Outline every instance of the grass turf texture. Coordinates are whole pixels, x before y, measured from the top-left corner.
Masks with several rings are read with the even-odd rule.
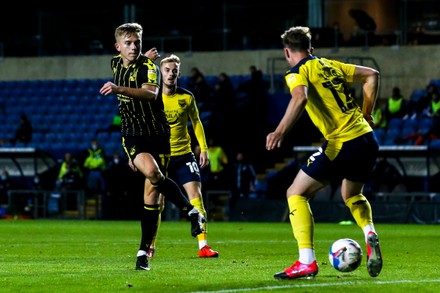
[[[355,225],[344,226],[336,224],[317,223],[315,229],[315,244],[320,271],[315,279],[275,280],[273,274],[283,270],[297,260],[297,248],[289,223],[209,222],[209,244],[220,253],[219,258],[202,259],[197,256],[197,241],[190,236],[190,222],[162,222],[159,234],[158,249],[151,263],[151,271],[138,271],[134,269],[140,234],[139,222],[133,221],[27,220],[0,220],[0,292],[205,292],[373,292],[379,290],[389,292],[439,292],[440,278],[437,268],[440,260],[440,251],[438,247],[439,227],[434,225],[377,224],[376,228],[380,236],[382,253],[384,257],[384,266],[381,275],[372,279],[366,271],[366,250],[361,230]],[[333,241],[345,237],[352,238],[361,244],[364,254],[361,266],[352,273],[339,273],[328,262],[328,250]]]

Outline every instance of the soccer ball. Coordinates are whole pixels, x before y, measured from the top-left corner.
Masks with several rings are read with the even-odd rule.
[[[348,238],[344,238],[336,241],[331,245],[329,253],[329,260],[332,266],[337,270],[341,272],[351,272],[358,268],[362,261],[363,252],[359,244],[355,240]]]

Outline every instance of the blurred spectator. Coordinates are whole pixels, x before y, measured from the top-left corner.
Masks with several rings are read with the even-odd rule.
[[[423,112],[430,107],[432,101],[436,99],[434,96],[436,96],[438,98],[439,93],[440,94],[438,87],[434,84],[429,84],[426,88],[426,95],[419,100],[416,106],[416,110],[417,108],[422,114],[423,116]]]
[[[339,22],[335,21],[332,26],[334,34],[334,43],[333,47],[336,48],[345,46],[345,42],[344,37],[340,29],[340,25]]]
[[[9,196],[9,191],[11,187],[11,180],[9,174],[9,172],[5,169],[4,169],[1,174],[0,181],[0,204],[8,204]]]
[[[191,68],[191,75],[187,85],[187,89],[192,92],[197,99],[197,105],[200,111],[209,110],[209,105],[211,93],[211,89],[206,80],[204,74],[196,67]]]
[[[83,188],[83,173],[81,168],[77,160],[73,156],[70,152],[64,154],[64,159],[60,167],[59,173],[58,173],[56,185],[57,189],[62,190],[79,190]]]
[[[414,45],[425,44],[426,42],[425,37],[426,39],[426,34],[424,26],[418,25],[416,27],[411,30],[408,34],[408,45]]]
[[[255,192],[255,182],[257,178],[255,170],[253,164],[247,161],[244,153],[239,150],[236,154],[236,158],[232,168],[232,184],[233,182],[231,196],[229,203],[229,207],[231,211],[235,207],[236,202],[239,198],[244,199],[248,199],[250,194]]]
[[[227,120],[230,124],[228,129],[232,129],[237,134],[238,140],[234,142],[244,147],[257,145],[265,140],[265,134],[268,126],[269,92],[268,93],[269,85],[264,78],[262,71],[253,65],[249,67],[250,74],[250,78],[246,81],[238,86],[237,97],[240,102],[235,109],[235,115],[231,115],[232,119]],[[255,153],[258,148],[253,147]]]
[[[408,116],[409,111],[408,106],[408,100],[403,97],[400,91],[400,88],[396,87],[394,87],[392,91],[392,95],[387,99],[387,102],[385,106],[385,116],[387,121],[389,121],[394,118],[398,118],[400,119],[409,117]]]
[[[209,176],[207,183],[207,189],[212,190],[229,190],[229,184],[227,176],[227,172],[226,168],[228,167],[229,163],[228,157],[226,153],[222,147],[218,145],[215,138],[212,137],[208,139],[208,152],[210,160],[210,164],[209,165],[210,169]]]
[[[31,141],[33,129],[32,130],[32,125],[28,118],[26,114],[21,114],[20,117],[20,123],[16,129],[14,138],[12,142],[14,144],[22,143],[26,145]]]
[[[106,155],[103,148],[99,144],[98,140],[92,139],[90,143],[90,147],[86,150],[86,157],[83,164],[84,170],[84,177],[86,180],[86,196],[94,196],[98,195],[102,197],[105,193],[106,188],[105,181],[104,173],[107,167],[107,160]]]
[[[208,107],[204,107],[204,111],[208,110],[212,112],[212,118],[210,119],[210,123],[214,123],[216,125],[222,125],[223,120],[230,116],[229,114],[235,106],[236,100],[236,92],[234,87],[230,78],[226,73],[223,72],[218,75],[218,81],[215,85],[211,95],[210,101],[208,103]]]
[[[373,115],[374,127],[376,129],[386,129],[387,125],[387,122],[385,110],[386,101],[382,100],[378,100],[375,108],[372,115]]]
[[[221,109],[225,110],[229,107],[234,104],[236,95],[235,89],[230,78],[226,73],[223,72],[218,75],[218,81],[215,85],[212,93],[214,105],[221,108]]]
[[[240,92],[244,93],[248,95],[260,95],[267,92],[268,88],[268,83],[264,80],[264,76],[261,70],[257,69],[256,65],[251,65],[249,68],[250,75],[249,79],[239,85],[237,91]]]
[[[432,119],[432,123],[431,127],[426,130],[419,130],[406,136],[402,138],[397,138],[395,142],[398,144],[405,144],[409,141],[414,140],[414,145],[419,145],[428,144],[433,140],[440,139],[440,96],[439,92],[434,92],[432,95],[432,99],[427,108],[423,111],[422,118],[428,118]]]

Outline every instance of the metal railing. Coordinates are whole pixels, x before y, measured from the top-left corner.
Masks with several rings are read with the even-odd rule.
[[[6,213],[13,216],[22,215],[27,215],[34,219],[45,218],[72,219],[77,219],[100,218],[100,212],[101,198],[90,198],[86,197],[84,190],[65,190],[61,191],[47,190],[10,190],[8,194],[8,203],[6,209]]]

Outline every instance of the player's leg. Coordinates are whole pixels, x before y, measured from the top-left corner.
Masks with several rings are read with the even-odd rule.
[[[159,229],[161,222],[161,216],[163,211],[165,207],[165,199],[163,195],[161,194],[159,194],[159,214],[157,224],[157,228],[152,240],[149,248],[147,252],[147,254],[148,258],[152,258],[154,255],[156,251],[157,245],[156,247],[156,242]]]
[[[203,231],[202,223],[207,221],[189,201],[185,195],[184,195],[175,181],[164,175],[160,169],[158,164],[153,156],[148,153],[141,153],[143,154],[138,154],[133,162],[137,169],[139,169],[150,181],[155,188],[169,200],[173,203],[180,209],[184,211],[187,211],[191,222],[191,234],[195,237]],[[166,160],[167,158],[161,156],[161,160]],[[163,162],[161,165],[166,166]]]
[[[355,183],[345,179],[343,182],[341,190],[344,198],[345,204],[349,209],[358,226],[363,230],[367,249],[367,269],[371,277],[375,277],[379,275],[383,266],[379,242],[379,239],[374,226],[371,206],[368,200],[361,192],[363,185],[362,183]],[[351,193],[357,194],[349,197],[346,195]]]
[[[275,278],[282,279],[292,279],[305,277],[308,278],[313,278],[318,272],[318,267],[315,254],[313,241],[314,227],[314,221],[312,212],[308,201],[311,195],[325,186],[325,185],[315,180],[300,169],[294,181],[287,191],[287,198],[289,210],[289,217],[295,239],[297,240],[299,252],[299,259],[290,267],[274,275]]]
[[[150,270],[150,266],[148,260],[147,253],[150,246],[152,242],[153,238],[157,231],[158,225],[158,218],[160,215],[159,194],[157,190],[153,187],[149,180],[145,179],[144,190],[144,204],[141,216],[141,240],[137,256],[136,266],[136,270]]]
[[[201,214],[207,219],[207,213],[204,206],[202,194],[201,189],[201,183],[198,181],[192,181],[183,185],[184,188],[189,198],[191,204],[198,209]],[[203,225],[203,232],[197,235],[199,250],[199,257],[218,257],[218,251],[212,250],[208,243],[208,232],[207,225],[206,221]]]
[[[341,191],[344,202],[349,209],[358,226],[362,229],[365,237],[367,252],[367,269],[371,277],[375,277],[379,275],[381,271],[383,262],[379,244],[379,239],[374,226],[371,206],[368,200],[362,193],[364,186],[364,182],[367,182],[375,166],[379,147],[373,133],[369,133],[344,144],[344,163],[342,168],[346,173],[342,182]]]

